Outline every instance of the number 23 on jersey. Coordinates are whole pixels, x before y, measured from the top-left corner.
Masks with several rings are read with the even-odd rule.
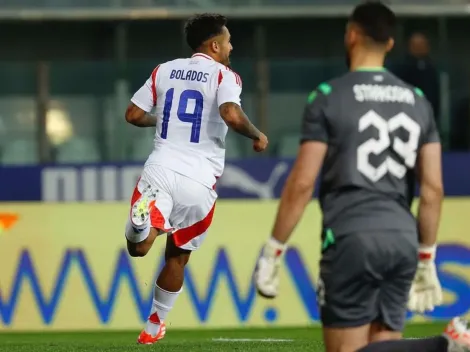
[[[421,129],[418,123],[405,113],[400,113],[387,120],[372,110],[363,115],[359,120],[359,132],[362,132],[368,128],[373,127],[378,130],[379,134],[377,139],[371,138],[361,144],[357,150],[357,168],[362,174],[373,182],[377,182],[388,173],[400,179],[404,177],[408,168],[414,168],[416,161]],[[385,161],[376,167],[371,164],[369,158],[371,154],[375,155],[379,155],[390,148],[403,160],[397,161],[390,156],[386,157]],[[397,137],[390,138],[390,134],[399,129],[403,128],[409,135],[408,141],[404,141]]]

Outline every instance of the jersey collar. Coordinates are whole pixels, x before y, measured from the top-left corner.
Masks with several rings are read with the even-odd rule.
[[[376,72],[384,72],[387,70],[383,67],[378,66],[376,67],[370,67],[362,66],[364,67],[359,67],[355,69],[355,71]]]
[[[201,53],[196,53],[191,56],[193,58],[197,57],[201,57],[209,60],[213,60],[214,59],[209,56],[205,54]]]

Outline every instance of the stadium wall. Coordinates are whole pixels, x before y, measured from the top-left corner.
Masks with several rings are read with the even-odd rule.
[[[0,205],[0,220],[3,230],[0,236],[0,255],[2,267],[0,274],[0,331],[17,330],[44,330],[138,329],[146,318],[152,300],[153,282],[162,264],[165,239],[160,238],[146,258],[132,259],[126,254],[123,230],[128,208],[127,202],[99,203],[4,203]],[[269,301],[256,297],[251,277],[260,248],[270,231],[277,204],[276,200],[222,200],[218,203],[214,222],[206,242],[202,249],[194,254],[186,271],[184,290],[168,320],[172,328],[188,328],[254,326],[296,326],[319,322],[314,289],[317,275],[320,244],[319,235],[321,215],[316,201],[312,201],[296,231],[282,269],[282,282],[279,299]],[[439,275],[445,291],[445,304],[429,315],[410,317],[414,321],[445,319],[458,315],[470,316],[470,240],[466,234],[470,224],[470,197],[445,199],[444,215],[440,231],[440,245],[437,257]]]

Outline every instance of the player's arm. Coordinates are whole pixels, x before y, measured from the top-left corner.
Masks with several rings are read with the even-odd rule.
[[[419,259],[416,274],[409,293],[408,308],[410,311],[422,313],[426,311],[432,311],[434,308],[442,303],[442,289],[438,277],[435,263],[437,236],[441,213],[441,205],[443,197],[443,191],[441,161],[441,145],[431,110],[429,107],[429,125],[423,136],[417,162],[417,173],[420,186],[420,195],[418,215],[418,225],[420,246],[419,247]]]
[[[281,257],[287,248],[286,244],[301,218],[306,207],[311,199],[317,177],[327,151],[328,139],[325,114],[326,97],[314,91],[311,96],[309,104],[306,106],[303,118],[301,144],[295,163],[284,186],[274,226],[270,237],[264,247],[255,272],[255,281],[258,293],[263,297],[272,298],[277,295],[279,282],[278,269]]]
[[[426,133],[424,143],[419,151],[417,168],[417,172],[420,185],[420,194],[418,216],[418,225],[421,245],[430,248],[434,247],[437,241],[437,236],[441,213],[441,206],[443,198],[443,184],[442,177],[441,156],[442,150],[434,120],[431,115],[431,121],[429,129]]]
[[[281,199],[272,234],[272,239],[282,244],[286,244],[300,219],[307,205],[311,199],[318,173],[321,167],[327,150],[327,146],[324,142],[307,140],[301,144],[295,163],[282,192]]]
[[[226,70],[221,70],[218,74],[218,83],[217,98],[220,115],[227,125],[236,132],[244,136],[253,140],[258,140],[262,133],[253,125],[241,107],[241,101],[240,97],[242,90],[242,86],[241,79],[234,72]]]
[[[156,126],[156,116],[153,116],[133,103],[132,102],[128,105],[125,116],[127,122],[138,127],[151,127]]]
[[[156,92],[156,84],[157,74],[159,66],[156,67],[152,73],[152,74],[142,87],[134,94],[126,111],[125,117],[127,122],[138,127],[151,127],[156,126],[156,116],[153,116],[149,113],[156,104],[157,95]]]
[[[227,102],[220,105],[219,109],[220,115],[227,125],[236,132],[244,136],[253,140],[259,140],[261,133],[251,122],[241,107],[241,106],[236,103],[232,102]]]
[[[284,244],[288,241],[293,231],[300,219],[304,211],[306,206],[311,199],[317,177],[327,151],[328,136],[327,131],[325,114],[326,98],[323,94],[314,91],[310,97],[311,101],[305,108],[302,127],[301,145],[296,160],[282,192],[280,204],[272,233],[272,238],[279,243]]]

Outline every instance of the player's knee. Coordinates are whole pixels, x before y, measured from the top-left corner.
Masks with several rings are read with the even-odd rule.
[[[173,236],[168,236],[167,241],[165,252],[165,260],[167,264],[172,265],[183,267],[188,263],[191,251],[183,249],[177,246],[174,242]]]
[[[394,331],[391,329],[385,324],[377,321],[372,323],[370,329],[369,342],[376,342],[392,340],[398,340],[402,338],[402,333],[399,331]]]
[[[356,346],[352,346],[348,344],[344,344],[339,347],[338,352],[356,352],[361,348],[365,346],[366,345]]]
[[[174,256],[166,257],[166,265],[172,267],[176,270],[184,270],[184,268],[187,264],[189,260],[189,253],[187,254],[181,254],[177,256]]]
[[[368,344],[369,326],[368,324],[356,327],[340,327],[336,328],[328,327],[324,327],[323,331],[324,335],[324,341],[326,348],[326,352],[355,352]]]
[[[150,248],[146,243],[134,243],[128,242],[127,245],[128,252],[131,257],[143,257],[149,252]]]
[[[344,342],[344,343],[338,345],[332,348],[326,348],[326,352],[356,352],[367,345],[366,341],[362,344],[352,344],[348,342]]]

